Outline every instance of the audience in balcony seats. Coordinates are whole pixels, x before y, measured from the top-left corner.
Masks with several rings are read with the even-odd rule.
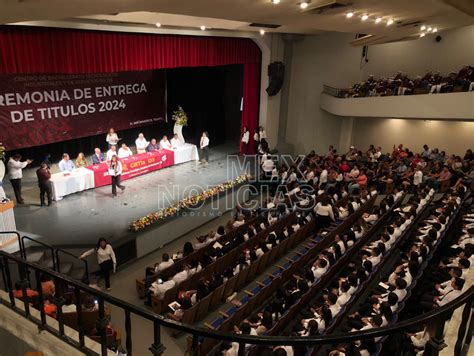
[[[378,96],[409,95],[423,93],[446,93],[456,91],[470,91],[474,90],[474,67],[465,64],[458,72],[454,71],[443,77],[439,72],[427,72],[423,77],[417,76],[412,80],[405,73],[397,72],[395,76],[388,78],[381,78],[376,80],[372,74],[365,82],[361,82],[354,84],[351,88],[339,90],[338,97],[355,97]]]
[[[21,282],[16,282],[14,288],[13,292],[13,296],[20,299],[24,297],[22,286]],[[28,287],[26,289],[26,294],[27,298],[34,298],[38,296],[38,292]]]

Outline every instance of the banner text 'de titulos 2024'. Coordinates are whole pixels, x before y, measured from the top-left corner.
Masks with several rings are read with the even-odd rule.
[[[165,71],[161,70],[111,73],[81,74],[36,74],[0,75],[0,140],[8,150],[23,148],[106,133],[111,126],[117,131],[148,125],[165,120]]]

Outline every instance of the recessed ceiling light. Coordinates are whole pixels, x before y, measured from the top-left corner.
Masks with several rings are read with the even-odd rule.
[[[428,27],[427,31],[430,32],[432,31],[432,28],[430,27]]]
[[[426,28],[426,27],[424,24],[423,27],[422,25],[420,29],[422,30],[420,31],[424,31]]]
[[[279,4],[280,2],[280,0],[272,0],[270,1],[274,4]]]
[[[380,18],[379,16],[375,21],[375,23],[380,23],[382,20],[381,16]]]
[[[346,15],[347,18],[352,18],[354,15],[354,13],[352,12],[348,12]]]
[[[157,22],[155,25],[157,26],[155,27],[159,27],[157,28],[161,27],[161,23]]]
[[[437,28],[433,28],[432,32],[434,33],[439,31],[438,30]]]
[[[393,19],[389,19],[387,22],[387,26],[389,26],[393,24],[394,20]]]
[[[262,29],[260,29],[260,34],[263,35],[265,34],[265,31]]]
[[[362,21],[365,21],[370,17],[366,14],[365,14],[361,17]]]
[[[422,33],[421,32],[420,37],[424,37],[425,35],[425,33]]]
[[[203,25],[199,28],[203,31],[207,30],[206,29],[206,26]]]
[[[300,3],[300,8],[302,9],[306,9],[308,6],[309,5],[308,2],[305,1]]]

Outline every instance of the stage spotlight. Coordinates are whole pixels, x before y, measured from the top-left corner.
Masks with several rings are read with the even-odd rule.
[[[425,36],[425,33],[421,33],[420,35],[420,39],[421,38]]]
[[[161,27],[161,23],[158,22],[154,25],[156,25],[156,27],[160,28]]]
[[[381,22],[382,20],[383,19],[379,17],[375,20],[375,24],[376,22],[377,24]]]
[[[434,33],[438,32],[438,29],[437,28],[433,28],[432,32]]]
[[[423,31],[425,31],[426,27],[424,24],[423,26],[421,26],[420,30]]]
[[[387,22],[387,26],[388,26],[392,25],[394,21],[392,20],[394,19],[389,19]]]
[[[365,21],[370,17],[366,14],[365,14],[361,17],[362,21]]]
[[[206,26],[203,25],[199,28],[203,31],[207,30],[206,29]]]
[[[272,3],[275,4],[275,5],[280,3],[280,0],[271,0]]]
[[[302,9],[306,9],[308,7],[309,3],[306,1],[300,3],[300,8]]]
[[[355,15],[354,14],[353,12],[349,12],[346,14],[346,18],[351,18]]]
[[[265,33],[266,32],[262,29],[260,29],[260,34],[263,36]]]

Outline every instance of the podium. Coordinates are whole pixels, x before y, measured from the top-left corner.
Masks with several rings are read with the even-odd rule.
[[[11,231],[16,231],[16,225],[14,215],[14,204],[12,200],[4,204],[0,204],[0,232]],[[0,236],[0,249],[1,249],[14,242],[17,240],[17,236],[14,234],[5,234],[1,233]]]

